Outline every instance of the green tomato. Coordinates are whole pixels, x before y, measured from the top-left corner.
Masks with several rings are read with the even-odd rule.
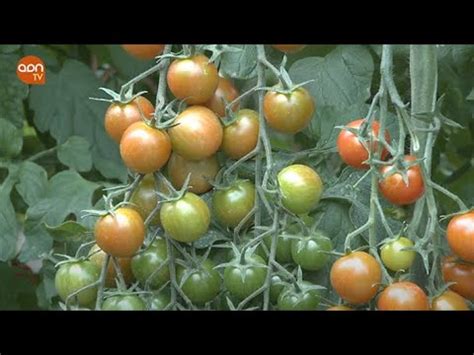
[[[144,301],[140,297],[136,295],[119,295],[113,296],[108,298],[104,301],[102,306],[102,310],[115,311],[135,311],[146,310],[146,305]]]
[[[266,278],[267,272],[266,266],[264,261],[260,256],[253,254],[255,255],[245,257],[245,264],[227,266],[224,271],[224,284],[227,290],[235,297],[241,301],[263,286]]]
[[[326,252],[330,252],[333,248],[332,241],[321,232],[315,232],[315,234],[307,237],[302,237],[299,239],[293,239],[291,245],[291,252],[294,262],[301,266],[302,269],[310,271],[317,271],[323,268],[327,263],[330,257],[330,255]]]
[[[312,286],[310,282],[303,281],[301,287],[298,289],[293,285],[288,286],[283,290],[278,298],[277,306],[279,310],[298,311],[303,310],[316,310],[319,304],[320,300],[320,291],[313,289],[306,289],[307,286]]]
[[[166,260],[168,255],[166,241],[161,238],[157,238],[147,249],[136,255],[132,259],[131,264],[132,272],[135,277],[140,283],[145,288],[147,281],[152,289],[157,289],[170,280],[170,274],[168,265],[163,266],[158,273],[154,271],[161,267]],[[152,275],[154,276],[150,279]]]
[[[98,281],[100,276],[100,268],[89,260],[84,261],[70,262],[61,265],[55,276],[55,287],[61,299],[65,302],[68,297],[80,289],[85,287]],[[77,298],[78,306],[91,306],[95,302],[98,290],[98,286],[94,286],[80,292],[69,301],[73,304]]]
[[[199,268],[191,270],[189,275],[183,283],[182,282],[183,278],[187,271],[186,269],[180,266],[177,272],[177,279],[184,294],[195,304],[204,304],[214,299],[218,294],[221,289],[221,279],[219,273],[214,268],[214,263],[208,259],[201,264]]]
[[[151,298],[150,303],[149,310],[164,310],[168,305],[171,301],[171,299],[169,293],[165,292],[159,292],[161,293],[155,295]]]
[[[213,195],[212,201],[213,203],[213,211],[216,218],[223,226],[230,227],[235,227],[247,216],[254,206],[255,202],[255,188],[254,184],[247,180],[237,180],[228,188],[216,191]]]
[[[406,270],[410,268],[413,263],[416,256],[416,252],[412,250],[401,250],[405,248],[410,248],[414,246],[414,244],[409,238],[401,237],[396,240],[385,244],[381,249],[381,258],[384,265],[389,269],[396,272],[397,271]]]
[[[270,299],[273,304],[276,304],[281,293],[285,287],[285,285],[283,281],[279,275],[274,274],[271,279],[270,295]]]
[[[278,236],[277,241],[276,253],[275,257],[276,261],[282,264],[289,263],[293,261],[291,251],[292,239],[285,235],[286,234],[282,234]],[[271,245],[272,237],[270,235],[263,240],[270,251]]]

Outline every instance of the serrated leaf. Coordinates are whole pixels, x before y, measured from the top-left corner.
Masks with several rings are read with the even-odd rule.
[[[0,54],[0,118],[4,118],[13,124],[16,128],[22,128],[25,114],[24,110],[23,101],[28,96],[28,86],[21,82],[16,75],[16,67],[20,57],[15,54]]]
[[[13,259],[16,253],[16,246],[18,234],[18,227],[14,209],[10,199],[10,195],[14,182],[14,180],[10,174],[0,187],[0,261],[7,261]]]
[[[240,48],[241,51],[230,52],[226,52],[222,54],[221,59],[221,64],[220,69],[225,73],[233,78],[238,79],[249,79],[256,76],[257,60],[257,51],[255,45],[236,45],[232,47]]]
[[[46,224],[44,225],[46,230],[49,234],[55,241],[62,242],[75,242],[80,241],[86,238],[87,234],[90,231],[85,227],[77,222],[71,221],[67,221],[57,226],[50,226]]]
[[[92,159],[90,149],[90,145],[88,141],[84,138],[79,136],[72,136],[64,143],[58,146],[57,155],[60,162],[70,168],[80,172],[84,172],[89,171],[92,167]]]
[[[46,171],[40,166],[32,162],[28,161],[24,161],[20,166],[19,171],[19,181],[15,187],[17,191],[23,199],[27,205],[31,206],[41,199],[45,192],[47,187],[48,182],[47,175]]]
[[[21,151],[23,143],[23,134],[22,130],[16,127],[9,121],[0,117],[0,157],[5,157],[9,158],[17,156]]]
[[[82,63],[74,60],[67,60],[58,74],[47,70],[47,83],[43,86],[36,86],[31,89],[30,106],[35,112],[34,121],[38,129],[42,132],[48,131],[60,144],[65,142],[71,136],[75,135],[84,137],[91,145],[93,164],[105,178],[117,178],[125,181],[127,174],[126,170],[120,157],[117,144],[106,134],[103,121],[106,107],[104,103],[91,100],[88,98],[97,94],[100,83],[90,69]]]

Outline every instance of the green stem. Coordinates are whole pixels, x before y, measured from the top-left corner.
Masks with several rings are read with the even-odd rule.
[[[29,161],[35,161],[50,155],[56,152],[58,146],[56,146],[51,148],[40,152],[32,156],[27,159]]]
[[[108,266],[111,258],[109,254],[106,254],[106,257],[104,258],[104,262],[102,266],[99,280],[99,284],[96,302],[95,306],[95,310],[100,310],[101,308],[104,291],[105,282],[107,274]]]

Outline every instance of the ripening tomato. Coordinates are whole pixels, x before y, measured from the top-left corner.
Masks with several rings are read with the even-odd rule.
[[[305,45],[297,44],[276,44],[271,46],[275,47],[274,48],[282,52],[287,53],[295,53],[301,50],[305,47],[307,47]]]
[[[277,177],[283,205],[294,214],[305,214],[315,208],[321,197],[323,189],[322,181],[316,171],[306,165],[294,164],[283,169],[279,172]]]
[[[248,109],[238,110],[236,114],[235,121],[230,125],[225,127],[223,133],[223,138],[221,148],[227,156],[233,159],[237,159],[241,158],[254,150],[258,142],[259,134],[259,119],[258,114],[256,111]]]
[[[179,200],[164,203],[161,208],[160,215],[162,225],[164,229],[170,236],[172,238],[180,242],[190,243],[197,240],[207,232],[210,224],[210,211],[203,199],[192,193],[188,192]]]
[[[167,167],[169,177],[173,186],[177,189],[181,189],[188,175],[191,174],[188,191],[199,194],[209,191],[212,187],[211,183],[216,176],[220,168],[216,155],[197,161],[187,160],[176,153],[173,153],[170,158]]]
[[[293,239],[291,243],[291,250],[292,258],[296,264],[300,266],[304,270],[313,271],[317,271],[323,268],[327,263],[330,257],[328,253],[334,248],[331,241],[325,234],[320,231],[316,231],[311,236],[301,237],[298,239]]]
[[[464,260],[470,262],[474,262],[474,212],[469,212],[464,214],[453,217],[450,221],[447,228],[447,239],[450,247],[454,253]]]
[[[136,122],[141,122],[143,117],[149,119],[154,112],[154,107],[150,101],[144,97],[140,96],[126,104],[113,103],[109,106],[105,114],[105,118],[104,123],[106,131],[112,139],[113,138],[117,143],[120,143],[121,138],[126,129],[132,124]]]
[[[231,103],[234,100],[240,95],[238,91],[233,84],[231,80],[221,77],[219,77],[218,85],[213,95],[204,105],[205,106],[213,111],[217,115],[220,117],[225,117],[226,113],[225,109],[227,104]],[[237,110],[239,106],[237,101],[232,107],[233,112]]]
[[[474,264],[457,261],[455,257],[451,256],[444,259],[442,263],[442,272],[445,283],[454,283],[448,287],[453,291],[466,298],[470,300],[474,300]]]
[[[179,267],[177,273],[177,279],[184,294],[195,304],[201,305],[211,301],[217,296],[221,289],[221,278],[218,272],[214,269],[215,265],[211,260],[207,259],[196,269],[188,270],[182,267]],[[186,275],[186,279],[184,280],[185,275]]]
[[[158,237],[148,248],[137,254],[132,258],[131,265],[133,274],[143,287],[148,288],[157,289],[170,280],[170,273],[168,265],[165,263],[168,257],[168,253],[166,241],[162,238]]]
[[[212,98],[218,86],[219,78],[216,66],[209,62],[209,58],[201,54],[192,57],[183,59],[177,59],[172,62],[168,70],[167,77],[168,87],[176,98],[183,100],[190,105],[203,104]]]
[[[125,44],[121,47],[128,53],[136,58],[144,60],[150,60],[154,58],[162,53],[165,45],[161,44]]]
[[[135,280],[131,268],[131,258],[127,257],[117,258],[118,265],[120,266],[120,270],[123,276],[124,280],[127,285],[131,284]],[[106,253],[95,243],[89,252],[89,260],[101,269],[105,261]],[[116,269],[112,260],[110,260],[107,269],[106,279],[105,283],[106,287],[112,288],[116,286],[116,281],[117,274]]]
[[[403,270],[408,270],[414,262],[417,253],[413,250],[402,250],[408,248],[413,248],[414,244],[409,238],[401,237],[396,240],[386,243],[381,249],[381,258],[384,265],[389,269],[396,272]]]
[[[315,289],[309,288],[314,285],[308,282],[304,281],[297,287],[294,285],[290,285],[284,288],[279,296],[277,306],[279,310],[295,311],[312,310],[316,310],[319,304],[321,296],[319,291]]]
[[[402,282],[395,282],[383,290],[379,297],[377,304],[377,308],[380,310],[429,310],[429,301],[424,291],[417,285],[411,282],[404,281]]]
[[[131,207],[139,212],[142,217],[144,221],[156,207],[158,202],[158,196],[156,192],[158,187],[153,174],[146,174],[142,180],[134,191],[129,201],[133,204]],[[160,224],[159,213],[156,213],[151,221],[151,225],[155,226]]]
[[[349,307],[342,305],[337,305],[339,306],[334,306],[327,309],[327,311],[352,311],[353,309]]]
[[[419,165],[414,165],[409,168],[407,172],[408,180],[408,185],[403,180],[401,173],[394,173],[379,181],[379,189],[383,196],[391,203],[397,205],[407,205],[415,202],[424,194],[424,184],[421,169]],[[391,166],[385,166],[381,168],[380,173],[383,174],[393,167]],[[416,160],[414,156],[407,155],[404,159],[408,162]]]
[[[210,157],[216,153],[222,143],[223,133],[223,129],[218,117],[210,110],[203,106],[193,106],[188,108],[178,115],[175,121],[177,125],[169,129],[169,135],[171,139],[173,150],[182,157],[188,160],[201,160]]]
[[[247,216],[254,206],[255,202],[255,187],[253,183],[247,180],[238,180],[227,188],[215,191],[212,198],[213,211],[216,218],[221,224],[227,227],[235,227]]]
[[[357,135],[346,129],[342,129],[338,136],[337,142],[337,146],[340,157],[346,164],[358,169],[368,169],[369,165],[363,162],[369,158],[369,152],[359,139]],[[373,141],[370,149],[374,154],[378,148],[378,144],[375,140],[378,136],[380,129],[380,124],[376,121],[372,121],[372,128],[369,133],[370,137]],[[347,127],[359,130],[365,119],[357,119],[347,124],[346,127]],[[385,160],[389,153],[384,147],[381,154],[381,159]],[[391,138],[387,130],[385,132],[385,140],[389,143]],[[369,146],[369,138],[365,143]]]
[[[105,252],[115,257],[131,257],[136,253],[144,241],[145,233],[145,228],[143,220],[139,213],[133,209],[122,207],[115,210],[113,214],[109,214],[100,218],[96,223],[95,228],[95,234],[97,245]]]
[[[59,295],[65,303],[69,296],[81,289],[98,281],[100,276],[100,268],[90,261],[84,260],[86,261],[69,262],[61,265],[55,276],[55,287]],[[79,292],[76,296],[71,297],[70,302],[74,304],[76,300],[79,306],[91,306],[96,299],[98,288],[96,285]]]
[[[469,306],[464,298],[458,294],[449,290],[447,290],[433,300],[431,309],[439,311],[452,311],[465,310],[469,310]]]
[[[274,91],[270,91],[265,94],[264,101],[264,115],[270,127],[282,133],[294,134],[303,130],[309,123],[315,111],[315,104],[313,99],[306,89],[299,87],[288,94],[280,93]]]
[[[360,251],[356,251],[338,259],[333,265],[331,269],[330,276],[331,285],[340,297],[352,304],[361,304],[369,302],[376,294],[380,284],[382,272],[379,264],[373,256],[365,252]]]
[[[110,297],[105,300],[102,305],[102,310],[109,311],[142,311],[146,310],[146,305],[144,301],[137,295],[129,294],[131,295],[118,295]]]
[[[124,133],[120,142],[120,153],[125,165],[129,168],[141,174],[148,174],[156,171],[165,165],[169,158],[171,153],[171,143],[167,133],[164,131],[153,128],[143,122],[138,122],[131,125]]]

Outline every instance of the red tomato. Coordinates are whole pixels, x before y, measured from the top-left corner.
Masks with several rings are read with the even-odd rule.
[[[139,59],[146,60],[150,60],[154,58],[163,52],[165,45],[161,44],[125,44],[121,47],[131,55]]]
[[[428,310],[430,309],[428,298],[425,293],[420,287],[413,283],[404,281],[405,282],[397,282],[390,285],[382,292],[378,300],[377,306],[379,310]]]
[[[451,256],[444,259],[442,263],[442,270],[444,281],[448,283],[454,282],[449,288],[464,297],[470,300],[474,300],[474,264],[459,262],[461,261],[456,261],[455,257]]]
[[[450,221],[447,228],[447,238],[449,245],[455,254],[464,260],[470,262],[474,262],[474,212],[469,212],[464,214],[453,217]]]
[[[238,91],[230,80],[219,76],[219,80],[217,88],[214,93],[214,95],[203,105],[205,106],[213,111],[213,112],[220,117],[224,117],[226,115],[225,111],[226,105],[236,99],[239,95]],[[239,105],[240,104],[236,103],[232,106],[232,110],[235,111],[238,109]]]

